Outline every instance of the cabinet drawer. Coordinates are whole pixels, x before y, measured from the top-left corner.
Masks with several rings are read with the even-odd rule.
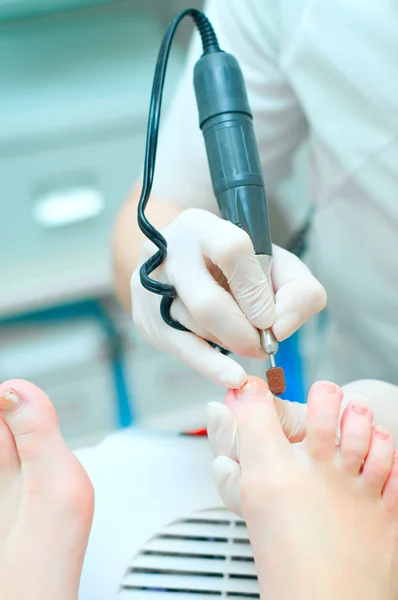
[[[155,415],[168,414],[183,407],[193,406],[197,407],[199,403],[205,406],[208,401],[223,398],[224,390],[206,380],[197,373],[184,365],[174,357],[153,351],[152,356],[141,360],[134,352],[127,352],[126,359],[128,378],[138,421],[143,420]]]
[[[152,417],[157,417],[156,422],[161,423],[161,414],[167,415],[167,423],[171,422],[170,414],[174,411],[176,415],[189,410],[192,406],[192,414],[196,414],[199,406],[203,406],[203,422],[200,426],[204,425],[206,406],[209,401],[223,401],[225,389],[206,380],[199,374],[186,366],[173,356],[158,351],[141,340],[137,345],[126,350],[126,368],[129,385],[138,421],[152,421]],[[246,370],[250,374],[264,377],[265,365],[264,361],[257,361],[239,358],[238,360]]]
[[[94,434],[103,434],[118,426],[118,409],[117,396],[114,384],[110,352],[105,334],[93,319],[72,319],[58,322],[44,321],[37,323],[22,323],[0,328],[0,379],[4,381],[9,379],[20,378],[29,380],[44,390],[53,402],[57,411],[62,432],[69,443],[88,438]]]
[[[109,366],[106,362],[98,361],[94,363],[85,365],[78,369],[74,369],[73,380],[61,382],[55,385],[47,384],[45,380],[41,381],[41,385],[52,400],[57,411],[61,430],[67,442],[74,445],[80,440],[88,439],[95,434],[103,435],[117,428],[117,405]]]
[[[52,279],[57,282],[54,286],[59,288],[60,272],[69,277],[72,270],[81,273],[84,268],[97,270],[99,264],[109,271],[111,233],[116,213],[127,195],[132,183],[138,174],[143,155],[145,133],[130,136],[103,140],[35,154],[4,159],[0,163],[0,193],[9,201],[0,203],[0,219],[3,224],[9,223],[19,242],[10,246],[8,235],[0,238],[0,254],[7,259],[2,261],[0,270],[3,288],[11,295],[19,289],[29,296],[40,284],[50,288]],[[87,206],[79,217],[80,208],[85,202]],[[79,190],[86,194],[79,203]],[[54,225],[54,214],[59,223]],[[97,200],[97,207],[92,204]]]

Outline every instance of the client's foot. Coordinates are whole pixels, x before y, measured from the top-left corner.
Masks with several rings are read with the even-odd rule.
[[[84,555],[92,522],[94,499],[93,491],[89,478],[76,458],[67,447],[59,431],[55,409],[45,394],[32,384],[21,380],[14,380],[0,385],[0,597],[9,600],[76,600]]]
[[[318,383],[311,390],[308,403],[307,437],[300,447],[289,444],[282,431],[273,406],[273,399],[264,383],[258,379],[257,402],[234,402],[229,391],[229,403],[238,418],[243,508],[251,539],[264,598],[283,600],[287,598],[323,600],[334,598],[353,600],[389,600],[395,598],[396,582],[398,523],[398,462],[392,437],[386,428],[372,427],[373,416],[365,405],[352,403],[345,409],[342,419],[340,445],[335,445],[342,394],[338,387],[330,383]]]

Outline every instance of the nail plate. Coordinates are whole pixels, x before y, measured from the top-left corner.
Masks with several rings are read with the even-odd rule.
[[[11,387],[4,395],[0,395],[0,410],[4,413],[10,413],[14,412],[19,409],[23,405],[23,401],[18,392]]]
[[[390,433],[388,430],[378,426],[373,429],[373,431],[375,436],[384,441],[390,438]]]
[[[338,386],[335,384],[331,382],[325,381],[320,381],[315,383],[312,390],[318,393],[330,394],[334,394],[337,392]]]
[[[249,379],[236,393],[236,400],[239,402],[249,400],[264,399],[266,396],[271,394],[267,384],[264,380],[257,378],[253,379]]]
[[[353,403],[355,404],[352,404],[351,409],[355,414],[362,416],[366,415],[368,411],[368,407],[362,404],[357,403]]]

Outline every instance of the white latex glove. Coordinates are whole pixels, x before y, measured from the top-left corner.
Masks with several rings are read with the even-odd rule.
[[[242,517],[242,513],[240,489],[239,444],[237,433],[237,424],[235,416],[231,409],[226,405],[215,402],[210,402],[207,409],[207,427],[209,440],[214,457],[213,471],[218,491],[227,508],[231,511]],[[275,398],[275,406],[281,422],[282,427],[288,439],[292,442],[302,441],[305,435],[306,411],[306,405]]]
[[[232,352],[245,357],[264,358],[260,345],[258,330],[272,327],[278,340],[286,339],[310,317],[323,309],[327,298],[323,288],[299,259],[281,248],[274,247],[273,280],[276,296],[276,305],[263,272],[255,256],[251,241],[245,232],[234,225],[204,210],[190,209],[183,212],[162,232],[168,243],[167,261],[151,276],[162,282],[171,284],[176,288],[178,297],[172,304],[172,317],[191,330],[193,334],[174,330],[163,322],[159,311],[160,297],[144,289],[140,283],[139,266],[157,251],[152,243],[146,241],[142,250],[140,264],[131,279],[132,310],[134,323],[145,339],[161,350],[171,353],[210,380],[227,387],[239,388],[246,380],[246,373],[238,363],[209,346],[204,340],[213,341]]]

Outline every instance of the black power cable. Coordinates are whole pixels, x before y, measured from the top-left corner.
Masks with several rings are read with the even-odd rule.
[[[163,93],[167,65],[173,39],[177,29],[182,20],[188,16],[192,18],[200,34],[204,54],[220,51],[216,35],[210,22],[202,12],[196,9],[186,9],[177,15],[169,25],[162,42],[159,52],[153,82],[148,120],[142,189],[138,207],[138,213],[137,218],[139,227],[146,237],[157,246],[158,251],[140,267],[140,280],[143,287],[149,291],[162,296],[160,307],[161,316],[168,325],[175,329],[186,332],[191,331],[180,323],[172,319],[170,312],[172,303],[177,295],[176,290],[173,285],[161,283],[151,278],[150,274],[162,264],[167,256],[167,242],[164,237],[146,218],[145,211],[153,185]],[[208,342],[212,346],[225,354],[229,352],[214,343]]]

